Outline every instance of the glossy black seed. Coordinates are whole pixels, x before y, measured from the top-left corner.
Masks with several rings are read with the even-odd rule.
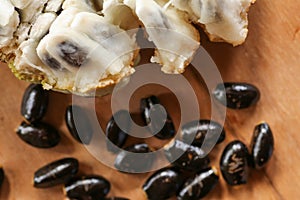
[[[221,103],[229,108],[236,109],[240,109],[247,108],[257,103],[260,97],[260,93],[258,89],[258,88],[253,85],[246,83],[242,83],[229,82],[222,84],[218,84],[214,91],[213,92],[214,97]]]
[[[86,62],[87,58],[87,52],[86,52],[82,49],[81,49],[75,44],[71,42],[67,41],[66,41],[59,44],[58,47],[60,51],[59,52],[59,56],[63,59],[69,64],[76,67],[80,67],[81,66]]]
[[[73,158],[65,158],[58,160],[46,165],[39,169],[34,173],[34,187],[39,188],[45,188],[67,183],[71,178],[75,176],[78,171],[79,165],[79,163],[77,159]]]
[[[151,176],[149,177],[143,186],[143,189],[145,192],[148,200],[163,200],[167,199],[176,194],[176,193],[181,186],[182,185],[182,181],[180,175],[178,171],[172,168],[164,168],[156,172]]]
[[[128,133],[130,129],[131,125],[131,119],[128,117],[130,116],[128,112],[129,111],[121,110],[114,114],[108,123],[106,128],[107,144],[107,149],[112,152],[116,152],[115,153],[119,151],[119,148],[122,148],[126,141],[128,137]]]
[[[36,122],[41,120],[44,116],[46,112],[48,104],[49,95],[48,91],[43,89],[42,85],[38,84],[30,84],[25,91],[24,95],[23,96],[21,107],[21,113],[24,117],[27,120],[32,123],[32,122]]]
[[[167,144],[164,148],[164,152],[166,157],[169,161],[171,163],[175,166],[176,166],[185,170],[192,171],[199,171],[207,168],[210,161],[208,157],[203,150],[195,146],[187,144],[179,140],[174,140]]]
[[[103,198],[109,193],[110,189],[110,185],[109,181],[104,178],[104,177],[96,175],[88,175],[90,176],[78,177],[72,178],[66,185],[65,183],[64,189],[66,196],[71,199],[84,200],[99,200]]]
[[[151,96],[146,98],[141,99],[141,106],[140,106],[142,114],[143,119],[146,125],[148,125],[152,134],[155,134],[155,138],[156,137],[160,139],[168,139],[172,138],[176,134],[174,125],[169,115],[165,116],[163,108],[162,108],[158,98],[155,96]],[[161,106],[156,106],[159,105]]]
[[[222,142],[225,138],[225,131],[221,124],[211,120],[201,119],[202,120],[197,120],[189,122],[182,126],[181,130],[182,140],[187,143],[190,143],[195,146],[200,147],[201,147],[203,143],[205,138],[207,138],[206,141],[208,146],[214,146],[216,141],[217,144]]]
[[[155,155],[149,152],[151,152],[147,144],[135,144],[135,145],[127,147],[123,150],[119,152],[115,160],[114,166],[120,171],[133,173],[146,172],[150,170],[154,161],[155,157]]]
[[[5,175],[4,172],[3,168],[0,166],[0,188],[3,183]]]
[[[16,131],[19,137],[25,142],[35,147],[42,148],[50,148],[55,146],[60,142],[60,138],[61,138],[58,132],[55,128],[48,124],[40,122],[32,124],[29,124],[23,121]]]
[[[251,149],[250,164],[253,167],[258,169],[264,167],[266,164],[270,159],[273,153],[274,147],[274,140],[272,132],[268,124],[266,123],[262,123],[255,126],[253,134],[250,149]]]
[[[130,200],[130,199],[122,197],[109,197],[107,198],[103,199],[105,200]]]
[[[248,156],[249,156],[247,148],[241,141],[236,140],[234,141],[229,143],[225,148],[222,154],[220,162],[220,168],[223,176],[226,182],[230,185],[236,185],[245,184],[247,183],[248,173]]]
[[[198,173],[193,177],[188,179],[183,185],[183,186],[179,191],[177,197],[178,200],[197,200],[204,197],[205,196],[213,189],[218,182],[219,178],[216,169],[210,168],[207,169],[202,171]]]
[[[73,137],[73,138],[79,142],[84,144],[88,144],[90,143],[93,136],[93,130],[92,125],[85,111],[82,107],[75,105],[69,105],[66,110],[65,115],[65,120],[69,131]]]

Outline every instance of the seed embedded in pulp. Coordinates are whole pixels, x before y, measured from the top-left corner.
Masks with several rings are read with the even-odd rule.
[[[71,199],[84,200],[86,199],[95,200],[103,199],[109,192],[111,187],[109,181],[103,177],[102,176],[94,175],[89,175],[87,176],[79,177],[75,177],[71,179],[68,183],[65,184],[64,189],[66,196]]]
[[[69,131],[75,140],[79,142],[84,144],[88,144],[90,143],[93,136],[93,130],[92,125],[85,111],[82,107],[75,105],[69,105],[66,110],[65,115],[65,120]]]
[[[230,185],[238,185],[245,184],[247,183],[248,175],[248,160],[249,156],[248,151],[246,145],[241,142],[241,141],[236,140],[231,142],[225,147],[225,148],[222,154],[220,162],[220,166],[221,172],[226,182]]]
[[[66,184],[71,178],[75,176],[78,171],[79,165],[79,163],[77,159],[73,158],[65,158],[58,160],[44,166],[37,170],[34,174],[34,187],[39,188],[46,188],[55,186],[61,184]]]
[[[252,138],[250,149],[251,150],[250,163],[251,166],[257,169],[259,169],[265,166],[266,164],[270,159],[273,153],[274,147],[274,138],[271,130],[268,124],[264,122],[255,126]]]
[[[42,85],[38,84],[30,84],[25,91],[22,101],[21,106],[21,113],[27,121],[31,122],[31,123],[39,121],[43,118],[47,110],[48,103],[49,99],[49,93],[48,91],[43,89]]]
[[[59,143],[61,138],[57,130],[52,126],[46,123],[40,122],[35,123],[33,124],[29,124],[24,121],[23,121],[16,131],[18,136],[25,142],[35,147],[40,148],[51,148],[55,146]]]
[[[253,85],[246,83],[230,82],[223,83],[221,83],[217,85],[213,92],[214,97],[221,103],[229,108],[236,109],[242,109],[247,108],[256,104],[260,98],[260,93],[258,89],[258,88]]]

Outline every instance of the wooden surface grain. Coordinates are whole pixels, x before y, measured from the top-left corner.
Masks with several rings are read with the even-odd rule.
[[[299,196],[300,160],[300,111],[300,13],[300,2],[291,0],[281,1],[258,0],[250,10],[249,17],[249,35],[244,45],[234,48],[227,44],[208,42],[207,37],[202,34],[202,44],[212,56],[220,71],[224,81],[243,81],[255,84],[261,90],[261,98],[258,104],[254,108],[243,110],[227,110],[225,126],[227,133],[226,140],[212,151],[213,164],[218,167],[219,158],[223,149],[227,143],[235,139],[239,139],[249,145],[253,129],[258,122],[263,120],[269,123],[273,131],[275,139],[275,148],[274,155],[267,167],[259,171],[251,170],[248,184],[240,187],[231,187],[225,184],[222,176],[216,188],[205,199],[295,199]],[[143,195],[141,187],[145,180],[150,174],[133,175],[120,173],[102,164],[91,155],[86,149],[71,138],[64,123],[64,113],[66,106],[71,103],[71,96],[51,92],[49,109],[44,120],[58,128],[62,136],[62,141],[57,147],[45,150],[36,149],[26,144],[19,139],[14,130],[20,124],[23,119],[20,114],[20,104],[23,93],[28,83],[16,79],[5,65],[1,63],[0,72],[1,79],[0,84],[0,164],[4,167],[6,175],[5,181],[0,190],[0,200],[6,200],[23,199],[21,200],[44,199],[55,200],[64,198],[61,186],[45,190],[32,188],[32,177],[35,170],[41,166],[59,158],[71,156],[80,159],[80,174],[100,174],[111,181],[112,189],[109,195],[124,196],[134,200],[143,200]],[[134,112],[138,112],[138,99],[144,95],[152,93],[159,95],[178,126],[180,116],[175,103],[168,97],[169,91],[156,86],[152,86],[140,90],[135,93],[130,103],[130,109]],[[201,117],[210,117],[208,95],[191,68],[188,68],[184,75],[192,84],[200,101]],[[98,119],[103,128],[111,116],[110,102],[112,97],[109,95],[95,100]]]

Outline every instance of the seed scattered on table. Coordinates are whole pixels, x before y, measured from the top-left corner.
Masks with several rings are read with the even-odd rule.
[[[62,158],[64,159],[57,160],[50,163],[44,166],[37,170],[34,174],[34,187],[39,188],[46,188],[55,186],[61,184],[65,184],[73,177],[77,174],[79,166],[79,163],[77,159],[73,158]]]
[[[1,165],[0,168],[0,188],[3,183],[5,175],[4,171],[2,167]]]
[[[52,126],[46,123],[42,122],[37,122],[33,124],[29,124],[24,121],[23,121],[16,131],[18,136],[26,143],[38,148],[51,148],[55,146],[59,143],[61,138],[57,130]]]
[[[43,118],[47,110],[49,98],[49,93],[48,91],[43,89],[42,85],[38,84],[30,84],[25,91],[22,101],[21,106],[21,113],[24,118],[31,123],[39,121]]]

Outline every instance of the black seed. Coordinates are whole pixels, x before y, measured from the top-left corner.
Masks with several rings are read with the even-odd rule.
[[[110,189],[110,185],[109,181],[104,178],[104,177],[96,175],[88,175],[88,176],[72,178],[66,185],[65,183],[64,190],[65,192],[67,197],[71,199],[84,200],[98,200],[103,198],[109,193]]]
[[[195,146],[200,147],[201,147],[203,143],[205,138],[207,138],[206,141],[208,146],[214,146],[215,144],[215,139],[217,144],[222,142],[225,138],[225,131],[223,127],[218,123],[214,121],[210,120],[203,119],[201,120],[196,120],[188,123],[182,126],[181,130],[182,138],[185,143],[190,143]]]
[[[262,123],[257,125],[254,129],[253,135],[252,138],[251,145],[250,150],[251,148],[250,165],[253,167],[258,169],[264,167],[265,165],[270,159],[273,153],[274,147],[274,140],[272,132],[268,124],[266,123]]]
[[[78,171],[79,165],[79,163],[77,159],[73,158],[65,158],[53,162],[44,166],[36,171],[34,174],[34,187],[39,188],[43,188],[52,187],[60,184],[64,184],[68,182],[71,178],[75,176]]]
[[[230,185],[236,185],[245,184],[247,183],[248,173],[248,156],[249,156],[247,148],[241,141],[235,140],[227,145],[222,154],[220,162],[220,168],[223,176],[226,182]]]
[[[164,151],[165,155],[167,158],[173,165],[188,171],[200,171],[207,168],[210,161],[203,150],[195,146],[189,145],[179,140],[173,140],[168,144],[164,147]]]
[[[159,101],[159,99],[155,96],[151,96],[146,98],[141,99],[141,104],[140,109],[141,107],[142,116],[146,125],[150,126],[150,132],[160,139],[169,139],[175,136],[175,128],[173,123],[172,120],[168,114],[168,112],[166,117],[167,118],[165,118],[162,106]],[[159,105],[161,106],[156,106]]]
[[[114,114],[108,123],[106,128],[107,144],[107,149],[112,152],[116,152],[115,153],[119,151],[119,148],[122,148],[126,141],[128,137],[128,133],[130,129],[131,125],[131,118],[130,120],[128,111],[122,110],[120,110]],[[120,123],[121,124],[117,124],[116,121]],[[117,146],[118,148],[114,147]]]
[[[202,171],[198,173],[193,177],[188,179],[183,185],[183,187],[179,190],[177,198],[179,200],[197,200],[204,197],[205,196],[213,189],[218,182],[219,178],[216,169],[209,168],[207,169]]]
[[[83,50],[81,49],[75,44],[68,41],[66,41],[59,44],[58,47],[60,51],[59,56],[63,59],[69,64],[73,66],[78,67],[82,66],[86,61],[87,57],[87,53]]]
[[[69,105],[66,110],[65,115],[65,120],[69,131],[73,137],[75,139],[79,142],[84,144],[88,144],[90,143],[93,136],[93,130],[92,125],[85,111],[82,107],[75,105]]]
[[[119,171],[126,172],[134,173],[145,172],[149,171],[151,168],[155,158],[154,156],[155,155],[150,153],[151,151],[148,146],[147,144],[136,144],[132,146],[130,146],[119,152],[115,160],[115,164],[114,165]]]
[[[147,196],[148,200],[163,200],[167,199],[176,194],[177,190],[181,187],[182,181],[178,171],[172,168],[164,168],[156,172],[151,176],[149,177],[143,186],[143,190],[144,190]]]
[[[26,122],[22,122],[20,126],[18,127],[17,132],[18,136],[25,142],[35,147],[42,148],[50,148],[55,146],[59,143],[60,139],[60,136],[58,132],[55,128],[48,124],[40,122],[32,124],[27,124]]]
[[[109,197],[107,198],[103,199],[105,200],[130,200],[130,199],[122,197]]]
[[[5,175],[3,168],[0,166],[0,188],[3,183]]]
[[[45,64],[51,68],[55,70],[63,71],[64,68],[61,65],[56,59],[52,57],[48,54],[46,54],[42,59]]]
[[[21,113],[24,117],[27,120],[32,123],[33,122],[39,121],[43,118],[45,114],[47,109],[49,96],[48,91],[44,90],[41,84],[32,84],[27,87],[27,88],[23,96],[21,107]]]
[[[260,93],[258,89],[258,88],[253,85],[246,83],[242,83],[229,82],[222,84],[218,84],[214,91],[213,92],[214,97],[221,103],[229,108],[236,109],[240,109],[247,108],[257,103],[260,97]]]

